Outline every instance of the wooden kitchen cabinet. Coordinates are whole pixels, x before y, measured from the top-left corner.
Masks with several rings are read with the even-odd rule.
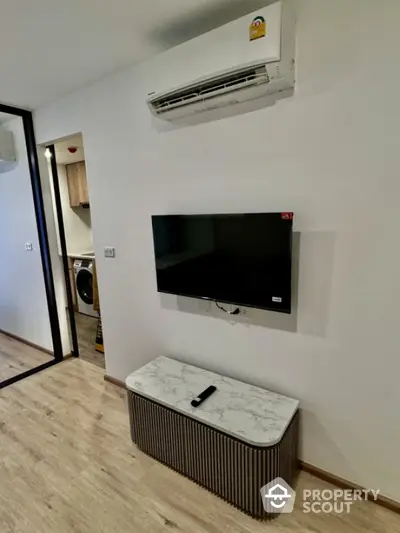
[[[78,207],[84,204],[89,204],[89,199],[86,175],[86,171],[85,162],[81,161],[82,162],[73,163],[66,166],[68,189],[69,193],[70,207]]]

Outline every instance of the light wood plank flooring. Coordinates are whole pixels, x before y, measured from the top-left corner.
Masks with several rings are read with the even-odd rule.
[[[350,515],[317,515],[303,514],[298,500],[293,514],[283,516],[269,523],[255,521],[195,484],[151,459],[139,451],[130,440],[125,392],[103,381],[103,372],[98,367],[80,360],[68,360],[41,373],[0,391],[0,532],[6,533],[158,533],[171,531],[185,533],[296,533],[393,533],[400,532],[400,516],[369,502],[354,503]],[[309,475],[301,473],[297,488],[326,488],[331,486]]]
[[[23,343],[0,332],[0,382],[20,374],[24,372],[47,362],[53,359],[53,356]]]
[[[95,350],[95,343],[98,319],[93,317],[81,314],[76,312],[75,317],[77,331],[79,350],[81,359],[90,363],[94,364],[100,368],[105,369],[105,358],[103,354]]]

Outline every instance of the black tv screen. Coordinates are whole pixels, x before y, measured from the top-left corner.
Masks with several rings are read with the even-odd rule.
[[[292,213],[254,213],[256,214],[186,215],[152,216],[152,220],[158,292],[211,300],[221,303],[225,303],[291,313],[291,271]]]

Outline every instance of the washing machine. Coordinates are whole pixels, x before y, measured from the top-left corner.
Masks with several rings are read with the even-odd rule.
[[[76,287],[78,312],[89,316],[98,317],[98,313],[93,308],[93,261],[89,259],[77,259],[74,261],[75,283]]]

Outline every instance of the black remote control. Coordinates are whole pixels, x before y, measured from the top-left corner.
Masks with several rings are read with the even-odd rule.
[[[191,405],[194,407],[199,407],[210,395],[214,393],[217,389],[215,386],[210,386],[198,395],[195,399],[191,401]]]

